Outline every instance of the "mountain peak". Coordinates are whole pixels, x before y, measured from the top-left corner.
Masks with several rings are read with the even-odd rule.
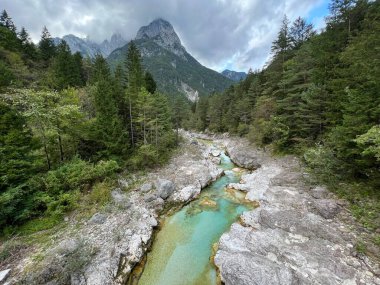
[[[230,79],[237,82],[243,80],[247,77],[247,74],[244,72],[239,72],[227,69],[225,69],[221,74]]]
[[[184,49],[181,44],[181,42],[172,25],[167,21],[161,18],[158,18],[151,22],[149,25],[141,27],[137,33],[135,40],[146,39],[150,39],[159,45],[173,52],[178,53],[178,52],[182,53]]]

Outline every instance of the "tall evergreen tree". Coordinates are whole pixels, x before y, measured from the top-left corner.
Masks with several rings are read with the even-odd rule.
[[[153,94],[155,93],[156,89],[157,86],[155,81],[151,73],[147,72],[145,72],[144,77],[144,85],[147,91]]]
[[[139,51],[137,47],[133,41],[131,41],[128,46],[128,49],[125,62],[127,74],[127,89],[126,93],[127,97],[129,118],[129,134],[131,141],[131,146],[134,147],[136,141],[135,136],[134,117],[137,115],[135,107],[137,98],[143,84],[143,74],[141,64],[141,56]]]
[[[312,24],[308,24],[304,18],[298,17],[293,23],[290,29],[290,38],[292,45],[293,48],[297,49],[306,41],[312,37],[315,33],[313,29],[313,25]]]
[[[13,22],[11,18],[8,14],[6,10],[3,10],[3,11],[0,17],[0,26],[2,26],[6,28],[11,31],[11,32],[16,33],[16,27]]]
[[[93,81],[95,81],[94,100],[96,111],[96,128],[94,131],[96,134],[96,139],[106,148],[99,153],[102,156],[125,155],[128,145],[127,134],[123,125],[118,108],[118,104],[115,100],[113,82],[107,62],[101,55],[97,55],[94,62],[94,66]]]
[[[39,49],[41,58],[46,61],[51,59],[55,54],[56,49],[55,48],[52,37],[51,36],[46,26],[44,26],[42,32],[41,39],[39,43]]]

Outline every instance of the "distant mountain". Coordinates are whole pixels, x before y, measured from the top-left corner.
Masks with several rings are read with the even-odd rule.
[[[128,42],[119,34],[113,34],[110,40],[111,41],[105,40],[100,44],[94,42],[88,39],[80,38],[74,35],[70,34],[71,35],[66,35],[62,38],[53,38],[54,42],[57,46],[62,40],[65,40],[70,48],[72,53],[78,52],[82,54],[82,56],[87,57],[93,58],[96,54],[101,54],[106,57],[114,50],[124,45]]]
[[[128,43],[127,42],[120,34],[113,34],[111,37],[110,41],[106,40],[103,41],[99,46],[103,56],[106,57],[110,54],[116,49],[121,47]]]
[[[237,82],[243,80],[247,77],[247,74],[244,72],[239,72],[233,71],[226,69],[221,74],[230,79]]]
[[[221,91],[233,84],[234,82],[219,73],[200,64],[195,58],[190,55],[182,45],[180,40],[174,29],[170,23],[162,19],[156,19],[147,26],[141,27],[137,33],[135,43],[141,52],[143,65],[153,76],[157,83],[158,90],[170,94],[185,94],[189,100],[196,101],[199,96],[208,94],[214,91]],[[128,48],[128,44],[113,51],[107,59],[111,66],[114,67],[118,64],[123,63]]]

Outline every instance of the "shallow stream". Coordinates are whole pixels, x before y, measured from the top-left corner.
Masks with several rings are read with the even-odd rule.
[[[253,207],[244,200],[244,193],[225,188],[227,184],[240,181],[241,172],[223,152],[221,158],[221,166],[225,171],[225,176],[218,179],[202,191],[200,196],[173,215],[168,217],[163,221],[162,228],[157,234],[152,249],[147,256],[147,261],[142,275],[138,284],[143,285],[208,285],[217,283],[217,276],[215,268],[211,260],[213,253],[213,246],[225,231],[227,231],[231,224],[237,220],[241,213]]]

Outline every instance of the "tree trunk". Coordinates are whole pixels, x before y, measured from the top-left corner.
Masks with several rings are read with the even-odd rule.
[[[129,114],[130,124],[131,140],[131,145],[133,149],[134,146],[134,140],[133,127],[132,116],[132,112],[131,99],[129,94]]]
[[[147,144],[146,135],[146,129],[145,114],[145,110],[144,108],[143,117],[143,134],[144,144]]]
[[[48,153],[47,148],[45,143],[44,145],[44,150],[46,158],[47,166],[48,166],[48,170],[52,169],[51,168],[51,164]]]
[[[158,145],[158,128],[157,124],[158,126],[157,117],[156,115],[156,121],[155,136],[155,140],[156,148]]]
[[[60,134],[58,134],[58,140],[60,152],[60,161],[63,162],[64,160],[64,154],[63,150],[62,141]]]

